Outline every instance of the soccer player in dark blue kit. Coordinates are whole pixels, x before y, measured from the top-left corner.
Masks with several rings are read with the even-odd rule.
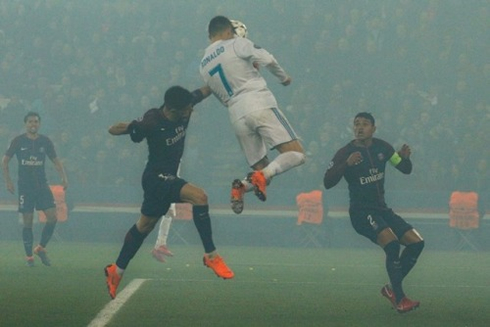
[[[372,136],[376,130],[374,117],[369,113],[363,112],[356,115],[354,121],[354,129],[355,139],[337,151],[324,176],[324,185],[326,189],[332,188],[344,177],[348,184],[350,200],[349,214],[352,225],[357,233],[366,237],[382,248],[386,254],[386,269],[391,283],[384,286],[381,290],[381,294],[390,300],[393,307],[400,313],[411,311],[421,304],[417,301],[413,301],[405,296],[402,286],[402,281],[414,266],[424,247],[424,241],[418,232],[402,218],[396,214],[385,204],[384,191],[385,168],[387,161],[403,174],[410,174],[412,170],[412,163],[410,159],[411,149],[405,143],[397,153],[389,143]],[[406,246],[400,255],[401,245]]]
[[[234,274],[217,252],[212,237],[212,233],[207,196],[204,190],[191,184],[176,175],[183,154],[186,131],[194,105],[210,94],[204,89],[198,89],[191,93],[181,86],[172,86],[165,92],[164,103],[161,107],[148,110],[141,119],[130,122],[117,123],[109,128],[109,132],[113,135],[120,135],[129,134],[133,142],[141,142],[146,138],[149,152],[147,164],[142,177],[142,183],[144,194],[140,218],[130,229],[126,235],[123,245],[115,264],[108,265],[105,269],[106,281],[110,296],[114,299],[116,292],[124,271],[148,235],[154,228],[159,219],[167,212],[171,204],[184,202],[193,204],[193,220],[202,241],[205,252],[203,259],[204,265],[212,269],[217,276],[226,279],[234,278]]]
[[[26,132],[14,138],[2,159],[3,174],[7,189],[10,193],[15,194],[15,188],[9,174],[9,163],[14,154],[18,159],[18,196],[19,206],[18,211],[22,214],[23,222],[22,236],[26,255],[27,265],[33,267],[34,263],[33,253],[39,256],[44,265],[50,266],[51,262],[45,249],[54,232],[57,221],[55,200],[47,182],[45,171],[46,156],[52,161],[60,176],[62,185],[65,190],[68,186],[68,180],[62,163],[57,156],[53,143],[47,136],[38,134],[41,122],[40,114],[33,112],[28,112],[24,118]],[[43,228],[39,244],[33,249],[33,217],[34,209],[41,210],[46,214],[46,223]]]

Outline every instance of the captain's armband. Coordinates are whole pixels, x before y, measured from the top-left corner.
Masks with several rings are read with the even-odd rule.
[[[395,151],[394,153],[389,160],[390,163],[395,167],[402,161],[402,157]]]

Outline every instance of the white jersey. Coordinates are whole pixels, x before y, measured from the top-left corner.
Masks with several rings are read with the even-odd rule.
[[[265,80],[253,65],[255,63],[265,67],[282,82],[287,80],[288,76],[272,55],[265,50],[255,45],[248,39],[238,37],[232,39],[216,41],[207,48],[200,65],[200,73],[206,85],[210,87],[214,95],[228,108],[230,117],[232,122],[254,111],[270,108],[277,108],[276,98],[268,88]]]

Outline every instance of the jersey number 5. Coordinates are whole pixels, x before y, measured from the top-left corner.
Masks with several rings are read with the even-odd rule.
[[[226,91],[230,97],[233,95],[233,91],[230,86],[227,80],[223,70],[221,64],[219,64],[209,71],[210,76],[214,76],[217,72],[223,85]]]

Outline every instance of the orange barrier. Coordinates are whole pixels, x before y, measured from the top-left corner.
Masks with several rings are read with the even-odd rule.
[[[321,224],[323,220],[323,212],[322,191],[318,190],[316,190],[306,193],[301,193],[297,195],[296,200],[298,207],[298,217],[297,224],[300,225],[304,222],[315,224]]]
[[[475,192],[466,192],[454,191],[451,195],[449,203],[449,209],[450,207],[449,215],[450,219],[449,222],[449,226],[454,228],[463,229],[475,229],[479,228],[480,216],[478,210],[478,194]]]

